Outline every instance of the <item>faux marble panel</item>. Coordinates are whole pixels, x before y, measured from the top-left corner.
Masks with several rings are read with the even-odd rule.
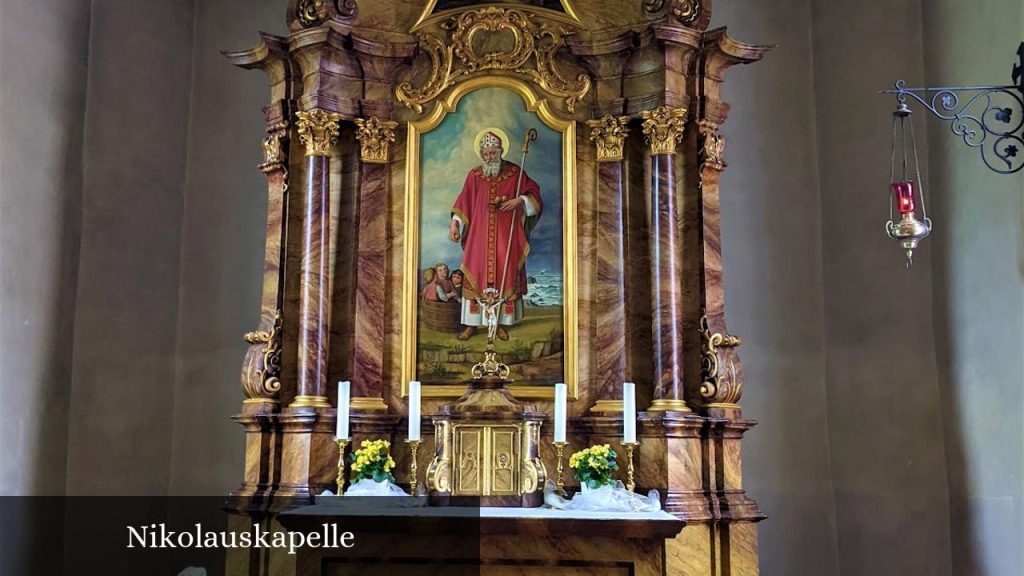
[[[597,371],[593,382],[594,394],[598,399],[622,400],[622,384],[626,378],[626,332],[625,279],[624,226],[623,203],[624,176],[622,162],[603,162],[598,164],[597,199],[597,307],[595,311]]]
[[[666,574],[676,576],[723,576],[712,566],[713,553],[712,534],[713,526],[705,524],[690,524],[685,527],[682,532],[673,539],[665,541],[665,552]]]
[[[385,273],[387,242],[388,172],[387,165],[373,164],[363,164],[359,192],[358,249],[356,283],[353,395],[361,397],[381,397],[383,389],[383,367],[385,336]]]
[[[653,373],[652,314],[649,285],[652,278],[649,218],[650,206],[650,195],[648,191],[652,176],[647,147],[640,136],[626,138],[625,180],[627,187],[624,199],[625,239],[624,248],[626,265],[625,272],[625,304],[628,321],[626,325],[627,359],[625,380],[635,382],[637,386],[637,406],[642,407],[648,406],[653,398]],[[638,134],[641,128],[635,123],[631,123],[631,133]]]
[[[724,525],[721,529],[722,573],[732,576],[758,576],[759,572],[758,551],[758,528],[756,524],[747,522],[737,522]]]
[[[353,127],[349,123],[341,127],[336,153],[332,158],[330,174],[331,206],[330,283],[331,305],[330,312],[329,359],[325,395],[336,401],[336,383],[341,380],[351,380],[355,384],[353,365],[354,349],[356,339],[355,320],[356,288],[360,280],[358,274],[352,273],[357,263],[356,240],[359,226],[358,203],[359,179],[361,173]],[[353,396],[359,395],[353,389]]]
[[[597,210],[598,201],[596,150],[586,135],[586,130],[579,130],[577,136],[577,252],[577,276],[576,280],[578,301],[577,322],[579,328],[577,354],[579,369],[579,401],[569,403],[569,416],[578,416],[584,414],[596,399],[594,386],[599,376],[597,362],[600,358],[600,351],[595,349],[597,327],[594,316],[598,296],[596,290],[598,236],[600,232]]]

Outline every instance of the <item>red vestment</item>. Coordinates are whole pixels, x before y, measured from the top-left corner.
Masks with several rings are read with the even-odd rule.
[[[463,258],[460,268],[464,273],[463,296],[468,299],[480,298],[484,289],[490,287],[500,290],[508,250],[508,263],[504,283],[504,296],[508,301],[527,294],[527,280],[525,272],[525,262],[530,249],[529,234],[540,215],[543,207],[538,184],[515,164],[505,161],[498,175],[493,177],[484,176],[480,166],[470,171],[451,211],[463,222],[462,244]],[[522,176],[520,184],[520,196],[526,196],[534,209],[534,215],[528,218],[523,207],[504,212],[497,209],[503,202],[514,198],[520,172]]]

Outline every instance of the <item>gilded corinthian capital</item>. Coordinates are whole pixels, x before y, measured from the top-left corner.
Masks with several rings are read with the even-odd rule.
[[[588,120],[587,125],[591,128],[590,140],[595,142],[597,149],[597,162],[604,162],[623,161],[623,151],[625,139],[628,135],[629,116],[613,117],[610,113],[599,119]]]
[[[669,154],[675,154],[676,144],[682,140],[687,109],[661,106],[653,110],[641,112],[643,120],[642,127],[652,156]]]
[[[389,144],[395,141],[395,134],[394,130],[398,125],[397,121],[383,120],[373,116],[368,119],[358,118],[354,120],[357,126],[356,137],[360,143],[361,149],[361,161],[368,163],[387,163],[389,154]]]
[[[306,156],[330,156],[332,147],[336,144],[339,136],[341,115],[320,109],[314,109],[310,111],[300,111],[296,113],[298,134],[301,142],[306,146]]]

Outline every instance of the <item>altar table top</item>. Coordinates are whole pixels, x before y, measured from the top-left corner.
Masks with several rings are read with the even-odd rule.
[[[619,512],[560,510],[547,508],[431,506],[402,508],[394,507],[351,507],[332,505],[318,504],[285,512],[279,518],[285,527],[308,528],[327,522],[352,525],[361,531],[382,532],[399,529],[413,533],[428,533],[434,530],[472,532],[488,535],[517,535],[572,534],[595,537],[634,538],[674,538],[685,526],[684,521],[663,511],[651,512]]]

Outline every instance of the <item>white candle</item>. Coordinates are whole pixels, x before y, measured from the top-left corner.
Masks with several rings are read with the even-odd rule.
[[[409,381],[409,388],[408,425],[408,441],[420,441],[421,437],[421,383],[418,381]]]
[[[558,443],[566,441],[566,416],[567,386],[563,383],[556,383],[555,388],[554,415],[554,442]]]
[[[636,443],[636,411],[635,384],[631,382],[627,382],[623,384],[623,422],[624,426],[623,435],[623,439],[625,443]]]
[[[350,381],[341,381],[338,385],[337,418],[336,425],[336,439],[349,439],[350,435],[350,415],[351,385]]]

